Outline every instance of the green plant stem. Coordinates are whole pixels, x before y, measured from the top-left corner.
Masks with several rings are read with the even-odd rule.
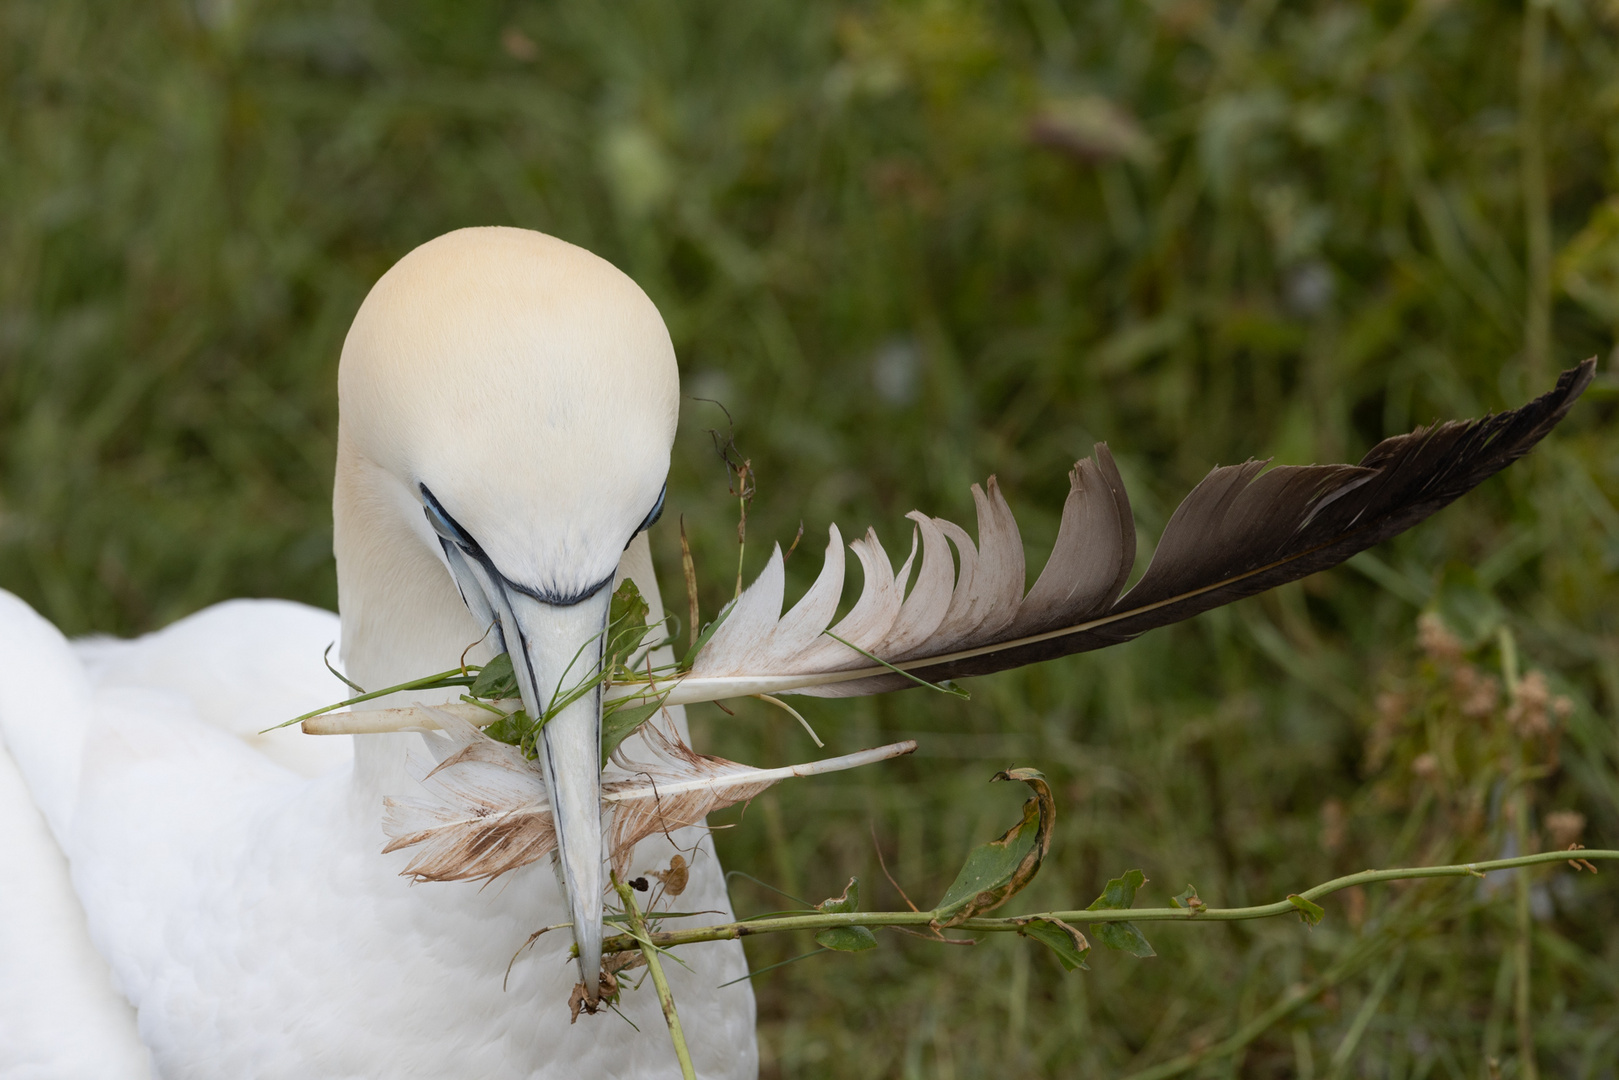
[[[1535,1055],[1532,1018],[1531,979],[1532,927],[1530,897],[1530,875],[1520,874],[1515,877],[1514,1005],[1520,1069],[1518,1075],[1525,1080],[1538,1080],[1538,1068]],[[1528,847],[1529,834],[1528,821],[1529,809],[1527,793],[1520,787],[1513,799],[1514,825],[1520,851]]]
[[[612,882],[621,899],[632,930],[631,938],[636,941],[646,961],[662,1009],[684,1080],[695,1080],[696,1075],[669,984],[661,964],[659,949],[652,941],[643,915],[634,898],[634,891],[613,874]]]
[[[459,667],[443,672],[359,695],[303,714],[259,732],[261,734],[295,725],[303,721],[359,703],[384,697],[392,694],[420,690],[471,686],[477,681],[477,673],[482,670],[474,665],[464,669]]]
[[[633,934],[617,935],[603,940],[603,952],[619,952],[654,945],[663,948],[706,941],[738,939],[762,934],[852,926],[927,926],[942,919],[938,911],[897,911],[793,915],[651,933],[647,942]],[[966,932],[1018,932],[1036,915],[1075,924],[1128,921],[1219,922],[1267,918],[1300,912],[1289,899],[1270,904],[1235,908],[1156,908],[1053,911],[1012,918],[972,918],[952,928]],[[1581,850],[1574,852],[1545,852],[1513,858],[1452,865],[1363,871],[1322,883],[1296,895],[1311,901],[1354,886],[1387,881],[1450,877],[1480,877],[1484,872],[1564,862],[1572,857],[1594,861],[1619,859],[1619,850]]]

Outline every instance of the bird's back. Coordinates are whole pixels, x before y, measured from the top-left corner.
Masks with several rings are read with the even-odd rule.
[[[255,734],[263,727],[348,693],[319,661],[337,629],[335,616],[279,601],[237,601],[209,609],[145,639],[70,643],[14,597],[4,596],[0,624],[9,651],[45,674],[28,695],[13,687],[0,696],[0,726],[21,751],[29,794],[0,772],[0,808],[26,825],[31,812],[34,849],[10,925],[40,924],[42,911],[75,932],[39,938],[31,968],[70,980],[79,1006],[58,1009],[57,1033],[31,1022],[29,1008],[0,1019],[0,1064],[32,1052],[11,1031],[32,1028],[47,1046],[83,1045],[87,1023],[100,1023],[111,1067],[46,1069],[35,1076],[144,1076],[134,1015],[112,984],[139,1007],[138,1033],[167,1077],[432,1075],[437,1076],[656,1076],[668,1072],[670,1049],[652,993],[630,993],[622,1006],[642,1032],[609,1013],[570,1024],[566,1004],[574,978],[563,933],[542,938],[501,982],[508,961],[534,930],[566,917],[544,905],[556,888],[548,866],[529,866],[483,888],[464,883],[411,886],[397,875],[405,855],[382,856],[378,801],[357,795],[345,738],[317,739],[290,729],[270,741]],[[752,997],[747,984],[716,988],[746,972],[734,942],[687,949],[689,967],[671,972],[703,1076],[753,1076]],[[686,829],[694,872],[682,908],[729,910],[709,840]],[[44,983],[8,963],[0,977],[0,995],[25,1000]],[[662,836],[646,842],[636,872],[666,863],[673,850]],[[53,841],[30,802],[46,808],[61,841]],[[71,887],[60,851],[72,860]]]
[[[0,858],[7,869],[0,907],[0,1072],[9,1077],[144,1077],[150,1075],[149,1055],[137,1036],[135,1013],[93,938],[75,884],[95,875],[99,828],[81,813],[81,770],[96,727],[108,718],[147,714],[231,733],[224,739],[251,749],[246,761],[268,758],[267,779],[288,769],[307,774],[335,769],[350,757],[349,739],[301,740],[294,731],[273,739],[255,735],[259,729],[337,696],[344,687],[319,664],[320,650],[336,636],[338,620],[332,613],[282,601],[235,601],[212,608],[135,641],[99,638],[71,642],[18,598],[0,592],[0,650],[11,674],[0,688]],[[156,729],[127,732],[122,752],[127,762],[164,752]],[[169,845],[160,837],[142,836],[138,846],[160,850]],[[122,952],[125,943],[99,937],[110,955]],[[150,806],[129,808],[136,820],[145,820]]]

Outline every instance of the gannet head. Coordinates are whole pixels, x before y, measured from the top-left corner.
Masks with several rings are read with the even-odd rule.
[[[605,260],[545,234],[510,228],[472,228],[446,234],[415,249],[387,272],[367,296],[345,342],[338,379],[346,448],[384,479],[368,491],[414,543],[430,550],[480,627],[492,624],[514,662],[525,709],[533,718],[597,672],[614,574],[625,546],[660,512],[678,411],[678,375],[671,341],[657,309],[637,285]],[[542,729],[538,758],[547,785],[583,981],[593,1000],[599,971],[603,888],[600,804],[600,688],[563,707]]]

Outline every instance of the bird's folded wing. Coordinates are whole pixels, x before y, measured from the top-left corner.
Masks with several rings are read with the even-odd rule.
[[[853,696],[915,685],[900,669],[928,682],[985,673],[1106,646],[1329,567],[1421,521],[1527,453],[1564,417],[1594,376],[1594,359],[1562,373],[1553,390],[1517,409],[1471,421],[1449,421],[1384,440],[1355,465],[1279,466],[1257,461],[1216,468],[1175,509],[1145,574],[1129,592],[1119,596],[1135,561],[1135,527],[1127,493],[1105,443],[1075,465],[1054,550],[1038,580],[1025,596],[1023,551],[1017,525],[994,479],[972,489],[978,513],[978,543],[953,522],[912,513],[922,555],[915,582],[906,593],[918,543],[897,574],[873,530],[851,544],[866,577],[862,594],[847,617],[830,626],[843,576],[842,544],[834,526],[821,576],[795,608],[781,616],[784,580],[779,546],[758,579],[736,600],[682,682],[660,687],[670,705],[763,693]]]
[[[75,1077],[139,1080],[152,1076],[149,1055],[139,1040],[135,1010],[113,985],[112,971],[91,937],[84,905],[75,890],[64,845],[73,839],[80,761],[94,707],[88,676],[63,635],[19,598],[0,589],[0,652],[11,665],[0,685],[0,1039],[0,1076]]]

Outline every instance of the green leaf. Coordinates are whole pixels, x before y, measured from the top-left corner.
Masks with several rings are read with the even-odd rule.
[[[835,913],[851,913],[858,910],[859,883],[857,877],[851,877],[848,882],[842,895],[822,901],[816,908],[818,912],[830,914]]]
[[[650,702],[635,705],[625,704],[610,707],[603,712],[601,732],[601,758],[604,763],[621,743],[662,707],[662,698]]]
[[[1096,924],[1097,935],[1106,947],[1125,952],[1140,958],[1148,958],[1156,955],[1155,951],[1136,925],[1132,922],[1106,922]]]
[[[1036,916],[1020,921],[1018,933],[1044,944],[1054,953],[1065,970],[1088,969],[1085,955],[1091,947],[1084,935],[1075,927],[1057,918],[1045,916]]]
[[[518,710],[484,728],[485,733],[494,740],[518,747],[530,761],[537,758],[536,742],[538,733],[543,725],[537,724],[522,710]]]
[[[1133,904],[1136,892],[1144,885],[1147,880],[1141,870],[1133,868],[1120,877],[1109,880],[1102,894],[1086,910],[1118,910],[1129,909]]]
[[[502,652],[484,665],[468,691],[472,696],[489,700],[517,697],[518,692],[511,658],[509,653]]]
[[[876,947],[878,941],[872,931],[865,926],[830,927],[817,933],[814,938],[816,943],[826,949],[843,952],[856,952],[868,950]]]
[[[1042,773],[1032,768],[1020,768],[996,774],[992,781],[1017,780],[1030,786],[1035,793],[1024,805],[1021,820],[998,839],[980,846],[970,853],[954,881],[935,909],[942,926],[952,926],[981,913],[994,909],[1021,890],[1033,879],[1049,849],[1055,811],[1050,789]]]
[[[610,603],[609,624],[625,623],[633,621],[646,626],[650,610],[649,605],[640,592],[633,579],[626,577],[614,592]]]
[[[1310,926],[1314,926],[1320,923],[1324,917],[1325,913],[1323,908],[1305,897],[1294,894],[1290,894],[1287,898],[1288,902],[1298,911],[1303,922]]]
[[[1194,886],[1189,884],[1183,892],[1172,898],[1173,905],[1180,908],[1196,912],[1201,910],[1206,906],[1200,899]]]
[[[648,622],[650,608],[632,579],[626,578],[614,592],[610,604],[608,653],[625,659],[635,652],[651,628]]]
[[[1138,928],[1132,922],[1106,922],[1096,924],[1097,935],[1105,946],[1144,958],[1156,955],[1155,951]],[[1108,882],[1102,894],[1086,910],[1126,910],[1132,907],[1136,892],[1147,882],[1143,872],[1138,869],[1133,869]]]

